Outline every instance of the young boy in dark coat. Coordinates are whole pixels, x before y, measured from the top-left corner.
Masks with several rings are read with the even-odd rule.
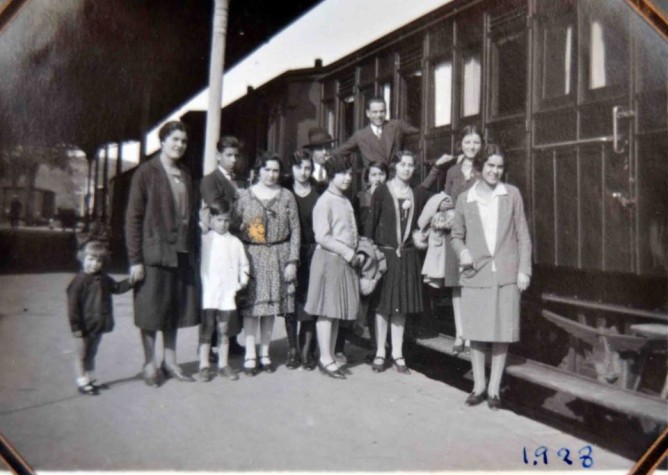
[[[133,288],[127,279],[117,282],[103,271],[104,262],[108,257],[108,248],[102,241],[93,240],[86,243],[79,251],[77,256],[82,265],[82,269],[73,279],[67,287],[68,309],[68,315],[72,334],[75,340],[76,352],[75,372],[77,377],[76,382],[80,393],[86,395],[98,395],[100,386],[95,383],[94,373],[95,365],[95,358],[103,333],[112,332],[114,325],[113,311],[111,295],[123,293]]]

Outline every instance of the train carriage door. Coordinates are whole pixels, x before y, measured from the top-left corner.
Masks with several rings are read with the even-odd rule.
[[[537,260],[541,263],[582,269],[627,272],[637,272],[637,197],[634,84],[629,11],[623,0],[606,2],[587,0],[579,2],[552,2],[548,0],[537,2],[538,26],[535,42],[536,57],[534,82],[533,143],[533,204]]]

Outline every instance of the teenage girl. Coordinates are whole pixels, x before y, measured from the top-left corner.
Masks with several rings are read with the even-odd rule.
[[[386,256],[388,270],[380,282],[373,297],[371,307],[376,313],[376,353],[372,366],[373,372],[383,372],[386,368],[386,348],[385,344],[389,327],[391,327],[392,361],[398,372],[406,374],[410,372],[403,355],[403,344],[406,315],[423,311],[421,260],[419,251],[414,245],[411,234],[417,227],[417,220],[429,194],[421,187],[411,188],[410,183],[414,173],[416,164],[415,156],[411,152],[405,151],[394,158],[390,166],[391,179],[377,188],[372,197],[370,212],[365,224],[364,235],[372,239]]]
[[[358,234],[353,207],[346,195],[352,181],[352,165],[348,159],[338,156],[332,156],[324,165],[329,182],[327,190],[321,195],[313,210],[313,224],[317,246],[312,259],[307,302],[305,308],[306,313],[318,316],[317,324],[317,336],[320,353],[318,364],[323,374],[338,379],[345,379],[348,372],[334,360],[334,348],[340,320],[349,321],[356,319],[359,303],[359,280],[356,270],[363,262],[363,258],[357,254]]]

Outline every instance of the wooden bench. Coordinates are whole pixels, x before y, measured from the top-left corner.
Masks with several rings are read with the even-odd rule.
[[[665,402],[655,397],[609,385],[548,365],[511,354],[508,355],[506,373],[512,376],[555,391],[568,394],[581,400],[596,404],[611,410],[630,416],[650,419],[664,425],[668,422],[668,410]],[[454,338],[447,335],[439,335],[434,337],[416,339],[415,343],[421,346],[465,360],[470,361],[470,356],[464,352],[455,356],[452,352]]]

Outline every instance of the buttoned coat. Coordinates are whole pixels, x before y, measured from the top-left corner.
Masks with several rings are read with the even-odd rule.
[[[142,264],[153,266],[178,267],[177,243],[179,228],[175,213],[176,206],[167,174],[162,165],[159,156],[140,165],[133,175],[125,218],[125,236],[128,258],[131,265]],[[184,165],[177,163],[185,185],[190,210],[188,226],[187,248],[193,251],[196,234],[196,208],[198,199],[193,188],[191,176]],[[195,258],[190,252],[191,260]]]
[[[382,127],[382,131],[380,139],[374,134],[370,124],[355,132],[347,141],[332,152],[334,154],[347,154],[357,151],[361,153],[365,168],[371,162],[378,161],[389,164],[393,156],[403,148],[404,136],[419,132],[419,130],[402,121],[396,120],[385,121]]]
[[[238,189],[222,172],[218,166],[213,172],[204,176],[200,183],[200,194],[205,204],[210,206],[214,201],[224,200],[230,205],[231,211],[230,231],[234,234],[238,234],[240,224],[240,219],[235,211],[235,204],[239,197]]]
[[[466,269],[461,273],[460,282],[463,287],[491,287],[495,282],[501,286],[517,282],[518,271],[530,276],[532,271],[531,256],[531,242],[520,192],[515,186],[504,183],[508,194],[498,196],[498,219],[496,248],[493,254],[489,252],[477,203],[468,199],[469,190],[461,194],[457,200],[455,218],[451,233],[452,245],[458,257],[467,248],[473,258],[473,268]],[[493,260],[496,268],[496,280],[492,274],[492,264]]]

